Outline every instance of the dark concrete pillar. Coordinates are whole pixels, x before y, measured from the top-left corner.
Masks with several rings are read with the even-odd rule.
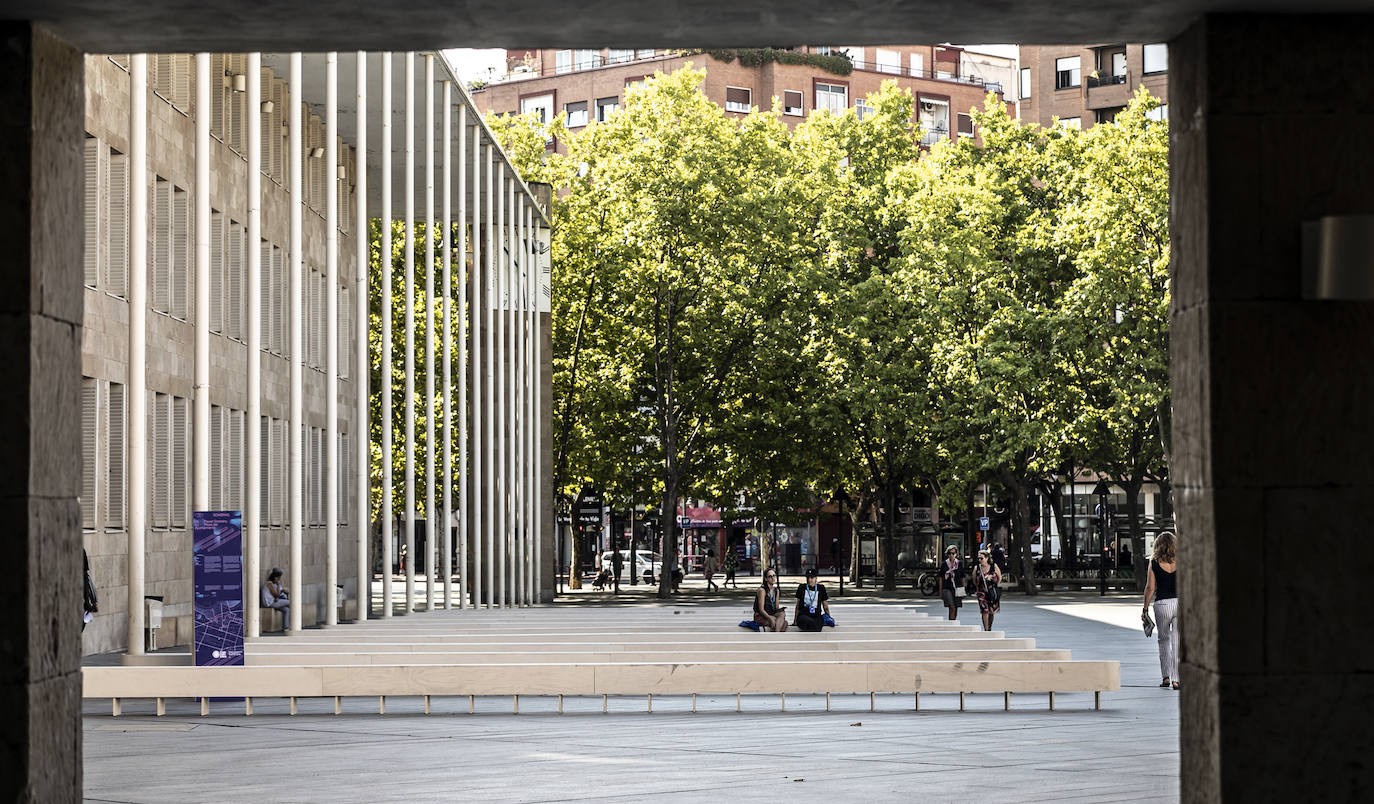
[[[1181,784],[1185,801],[1361,800],[1374,796],[1374,736],[1366,721],[1374,706],[1374,641],[1369,640],[1363,589],[1374,552],[1367,522],[1374,497],[1374,302],[1307,301],[1302,298],[1302,223],[1333,214],[1374,212],[1374,63],[1370,57],[1374,16],[1219,16],[1204,18],[1170,44],[1172,163],[1174,470],[1179,515],[1183,655],[1181,703]]]
[[[0,575],[0,801],[75,801],[81,798],[80,651],[82,562],[78,491],[81,464],[79,394],[81,373],[83,153],[84,92],[82,55],[35,24],[0,21],[0,368],[0,513],[3,566]]]

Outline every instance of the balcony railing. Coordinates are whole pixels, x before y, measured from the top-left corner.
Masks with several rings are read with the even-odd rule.
[[[860,61],[853,61],[854,69],[899,76],[951,82],[960,84],[985,87],[989,91],[1001,94],[1002,90],[1000,82],[988,81],[979,76],[960,74],[948,71],[905,68],[897,64]]]
[[[1127,76],[1123,74],[1121,75],[1115,75],[1097,76],[1089,75],[1087,78],[1087,87],[1091,88],[1116,85],[1125,84],[1127,81]]]
[[[929,147],[942,140],[949,138],[949,129],[945,126],[937,126],[937,127],[924,131],[921,140],[921,146]]]

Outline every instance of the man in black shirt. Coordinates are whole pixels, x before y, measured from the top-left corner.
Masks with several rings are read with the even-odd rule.
[[[807,569],[805,574],[806,582],[799,585],[796,594],[797,601],[794,619],[794,624],[802,631],[820,632],[825,623],[825,618],[829,616],[828,595],[825,586],[817,583],[817,570],[813,567]]]

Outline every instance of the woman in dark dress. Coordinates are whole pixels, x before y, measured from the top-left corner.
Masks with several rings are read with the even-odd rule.
[[[784,609],[778,603],[778,578],[776,570],[770,567],[765,570],[763,575],[762,584],[757,593],[754,603],[754,620],[760,624],[765,629],[777,632],[787,631],[787,622]]]
[[[1000,610],[1000,587],[1001,576],[1000,569],[991,560],[990,550],[981,550],[978,555],[978,565],[974,571],[974,586],[985,631],[991,631],[995,614]]]
[[[958,549],[952,545],[946,551],[944,562],[939,566],[940,588],[940,595],[945,605],[948,609],[948,620],[957,620],[957,611],[961,604],[960,594],[955,590],[964,590],[966,573],[958,557]]]

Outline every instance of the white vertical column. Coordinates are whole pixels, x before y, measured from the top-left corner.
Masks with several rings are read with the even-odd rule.
[[[405,493],[406,501],[405,524],[406,565],[404,574],[406,606],[405,614],[415,611],[414,571],[417,561],[414,539],[416,515],[415,480],[415,453],[414,311],[415,297],[414,266],[415,166],[414,143],[415,114],[414,89],[415,73],[413,52],[406,52],[404,56],[405,105],[404,204],[405,338],[405,388],[404,401],[406,470],[405,477]]]
[[[534,464],[533,468],[534,536],[534,586],[536,602],[542,602],[542,533],[548,511],[544,508],[542,459],[543,451],[542,318],[543,289],[542,274],[543,246],[541,233],[540,219],[536,213],[532,218],[532,233],[531,242],[534,295],[532,306],[533,330],[533,410]]]
[[[472,605],[477,608],[482,607],[484,586],[483,566],[485,541],[483,537],[484,513],[485,507],[481,498],[484,487],[484,442],[482,392],[482,341],[481,337],[482,309],[484,292],[482,211],[481,128],[475,124],[471,131],[471,181],[472,215],[470,236],[472,244],[471,280],[472,294],[470,306],[471,314],[469,333],[472,358],[472,467],[473,487],[471,503],[472,573]]]
[[[506,461],[508,524],[510,602],[513,607],[521,604],[519,576],[520,544],[518,508],[519,492],[516,445],[519,438],[519,420],[517,402],[517,391],[513,373],[518,361],[518,355],[514,347],[517,294],[518,257],[515,250],[517,219],[514,202],[518,178],[512,168],[506,194],[507,222],[506,234],[507,276],[507,308],[505,312],[506,368]]]
[[[260,582],[261,473],[262,469],[261,382],[261,237],[261,56],[256,52],[247,54],[246,99],[248,112],[244,117],[247,139],[247,286],[248,300],[246,342],[247,393],[245,438],[246,468],[242,518],[245,558],[245,608],[246,636],[254,638],[260,635],[258,586]],[[208,103],[198,106],[198,111],[211,108]]]
[[[196,100],[195,131],[195,225],[194,303],[193,434],[193,470],[192,511],[207,511],[210,503],[210,361],[209,357],[210,283],[210,114],[210,53],[197,53],[195,59]],[[172,281],[185,281],[181,276]]]
[[[523,234],[521,255],[526,271],[524,279],[525,347],[526,362],[525,375],[525,479],[526,571],[526,599],[529,606],[537,603],[534,584],[536,541],[536,528],[534,488],[534,446],[536,442],[534,423],[533,397],[535,386],[533,351],[533,318],[535,314],[533,284],[535,273],[535,255],[532,247],[532,210],[527,197],[522,205]]]
[[[458,420],[459,474],[457,544],[459,587],[459,608],[466,607],[470,589],[470,581],[467,568],[469,509],[467,398],[467,355],[468,351],[467,328],[468,273],[466,253],[467,243],[467,196],[469,189],[469,175],[467,171],[467,107],[465,103],[459,106],[458,131],[458,202],[456,254],[459,260],[458,300],[457,304],[459,344],[458,353],[458,388],[457,392]]]
[[[435,570],[436,536],[442,524],[436,514],[435,379],[435,335],[434,294],[435,290],[434,245],[435,226],[434,145],[434,56],[427,52],[424,56],[425,104],[425,231],[425,286],[424,290],[425,318],[425,331],[424,344],[426,388],[424,406],[426,429],[425,558],[427,612],[435,609]]]
[[[453,507],[452,492],[452,410],[453,404],[452,373],[452,313],[451,306],[452,238],[453,220],[451,216],[452,168],[452,136],[451,121],[452,83],[444,80],[442,98],[442,158],[443,193],[441,223],[442,229],[442,349],[442,397],[444,414],[443,430],[442,473],[443,493],[442,516],[437,519],[443,536],[440,541],[442,552],[441,568],[444,582],[444,609],[453,607],[452,526]]]
[[[499,605],[507,608],[510,604],[510,588],[507,565],[510,542],[508,451],[510,441],[507,372],[509,353],[507,347],[508,315],[509,244],[507,218],[508,176],[505,164],[502,160],[498,165],[496,236],[496,293],[497,307],[494,319],[496,334],[495,366],[497,371],[496,404],[494,410],[498,452],[496,482],[498,501],[497,516],[499,588]]]
[[[525,314],[525,281],[525,258],[521,252],[522,213],[518,176],[511,183],[511,347],[511,379],[511,417],[515,423],[514,436],[511,441],[511,482],[515,539],[515,605],[522,606],[529,602],[525,600],[525,451],[521,448],[525,441],[525,384],[522,379],[525,360],[523,321]]]
[[[325,451],[325,519],[326,537],[325,610],[325,625],[337,625],[338,533],[339,453],[338,356],[339,225],[338,214],[338,57],[335,51],[326,54],[325,164],[326,292],[326,360],[325,385],[326,404]]]
[[[302,214],[305,201],[302,182],[302,56],[298,51],[290,54],[289,81],[290,110],[289,115],[290,255],[289,266],[290,346],[289,461],[290,543],[289,595],[293,603],[290,607],[292,631],[302,628],[303,595],[302,540],[303,491],[302,464],[304,445],[302,303],[302,275],[303,259]]]
[[[381,299],[380,328],[381,345],[379,406],[382,416],[382,445],[381,456],[382,496],[380,501],[382,572],[383,618],[393,617],[393,551],[394,531],[393,488],[393,409],[392,290],[394,273],[392,199],[393,172],[392,165],[392,81],[393,53],[382,52],[381,99],[381,199],[382,207],[380,215],[381,246],[379,258]]]
[[[368,618],[370,603],[371,568],[368,560],[368,539],[370,531],[370,473],[369,346],[369,235],[367,201],[367,53],[359,50],[356,55],[356,117],[354,178],[354,201],[355,219],[353,230],[355,249],[354,288],[355,364],[353,373],[356,393],[354,456],[355,466],[356,507],[355,518],[356,524],[357,618],[360,622]],[[389,277],[389,272],[382,271],[383,282]]]
[[[486,597],[488,609],[496,605],[494,568],[496,557],[494,520],[497,516],[495,487],[498,477],[494,451],[495,439],[493,410],[495,405],[493,365],[499,356],[495,354],[493,328],[497,317],[493,311],[499,303],[499,291],[493,292],[491,280],[495,275],[497,265],[496,254],[499,250],[493,230],[495,199],[498,188],[494,180],[494,146],[490,143],[485,145],[486,210],[484,239],[487,244],[482,293],[487,307],[484,314],[485,336],[483,386],[485,401],[483,408],[483,439],[484,463],[493,477],[484,484],[479,481],[479,488],[485,486],[484,517],[486,527],[483,539],[486,556]]]
[[[144,655],[144,622],[145,550],[147,501],[147,427],[146,346],[147,280],[147,54],[131,54],[130,65],[129,175],[129,259],[128,263],[129,355],[126,378],[128,507],[127,616],[127,650],[130,655]]]

